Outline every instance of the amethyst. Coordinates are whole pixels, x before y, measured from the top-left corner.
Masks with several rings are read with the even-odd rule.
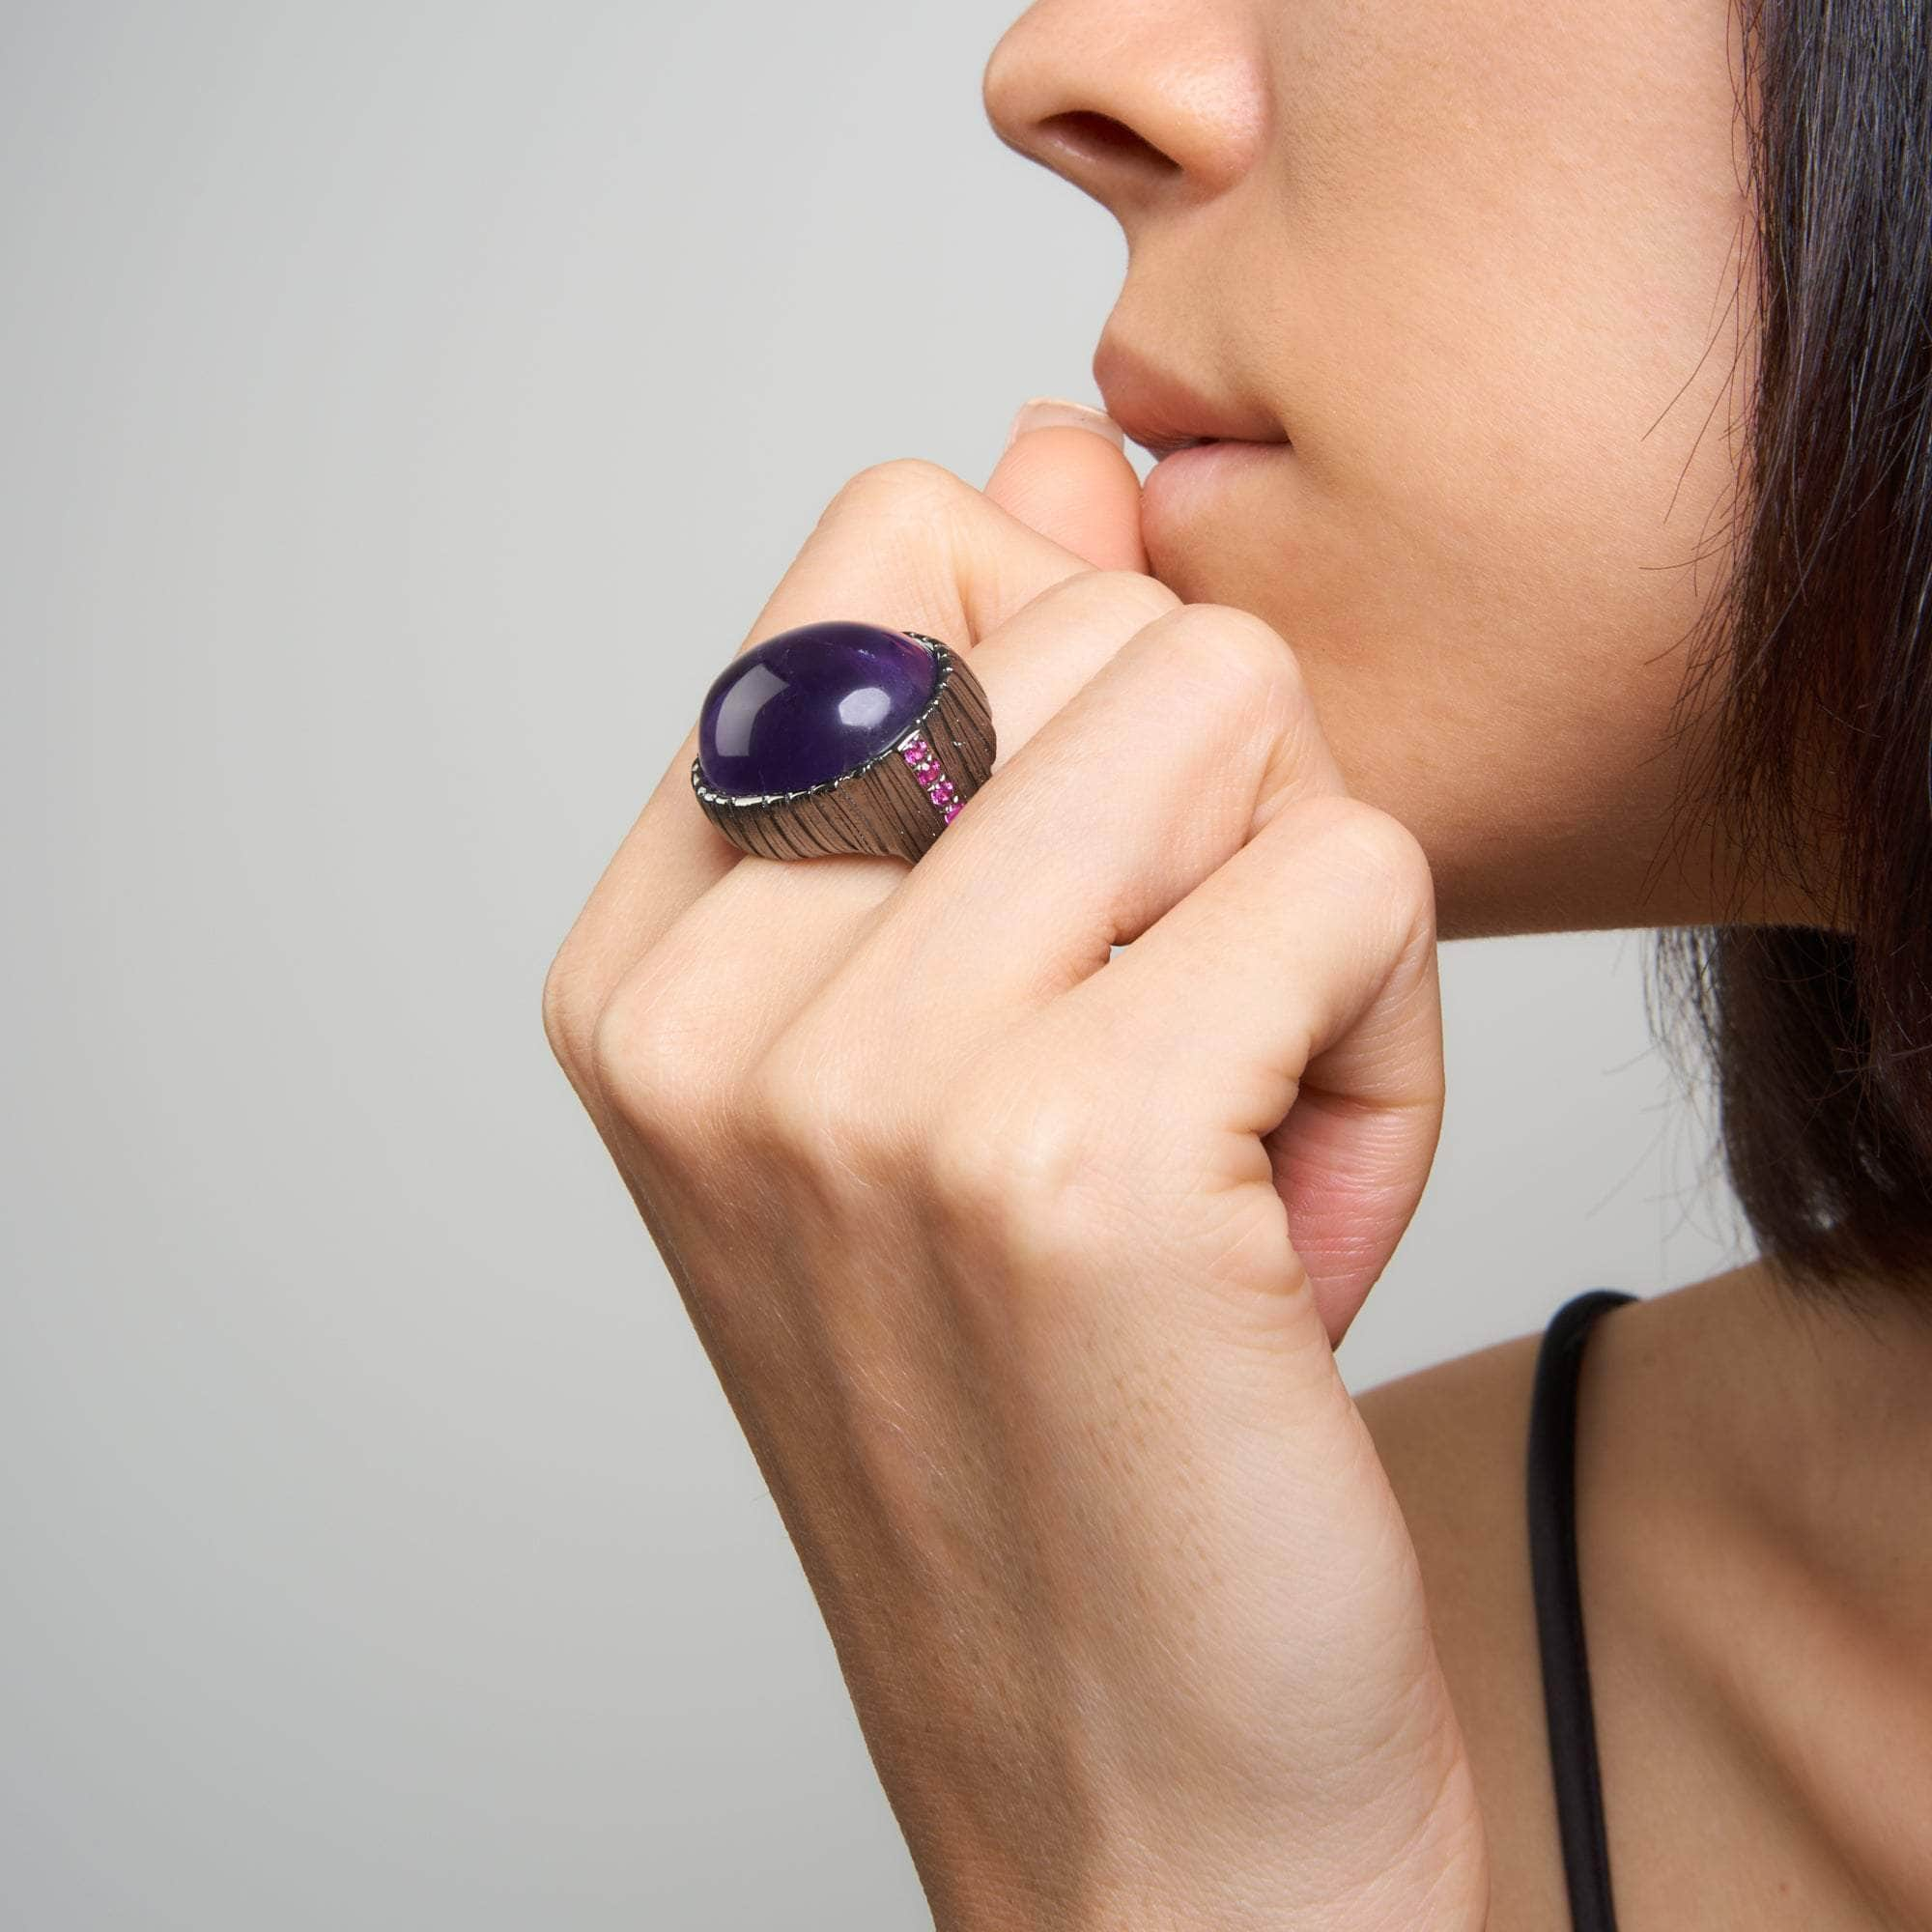
[[[939,668],[934,652],[901,633],[859,622],[826,621],[794,628],[740,652],[713,681],[700,710],[698,761],[703,780],[714,790],[733,799],[798,791],[825,783],[866,763],[896,743],[926,708],[937,686]]]

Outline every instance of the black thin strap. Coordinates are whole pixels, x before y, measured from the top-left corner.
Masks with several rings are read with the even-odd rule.
[[[1536,1364],[1528,1435],[1527,1498],[1532,1580],[1561,1846],[1574,1932],[1615,1932],[1606,1838],[1578,1581],[1575,1487],[1577,1391],[1583,1350],[1593,1322],[1609,1309],[1637,1298],[1621,1291],[1599,1288],[1580,1293],[1559,1307],[1545,1331]]]

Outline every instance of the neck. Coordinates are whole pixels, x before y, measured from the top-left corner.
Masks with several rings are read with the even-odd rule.
[[[1896,1579],[1902,1564],[1932,1577],[1932,1282],[1859,1279],[1845,1294],[1833,1293],[1757,1261],[1701,1287],[1715,1293],[1741,1373],[1734,1390],[1736,1443],[1746,1463],[1737,1470],[1753,1501],[1796,1551],[1809,1551],[1834,1569],[1871,1570]],[[1922,1600],[1932,1620],[1932,1587]]]

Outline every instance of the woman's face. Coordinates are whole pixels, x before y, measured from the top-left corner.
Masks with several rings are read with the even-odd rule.
[[[1293,645],[1350,788],[1406,822],[1431,854],[1442,936],[1704,922],[1730,905],[1731,863],[1709,826],[1670,821],[1674,792],[1701,737],[1671,731],[1693,624],[1725,571],[1740,449],[1753,380],[1754,236],[1737,99],[1743,57],[1727,0],[1039,0],[1006,34],[986,70],[987,107],[1002,137],[1104,202],[1125,229],[1130,266],[1094,360],[1102,399],[1138,440],[1212,434],[1243,440],[1161,461],[1149,479],[1142,516],[1152,571],[1186,599],[1239,605],[1267,618]]]

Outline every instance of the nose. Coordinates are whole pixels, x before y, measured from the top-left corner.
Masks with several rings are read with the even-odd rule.
[[[1267,108],[1266,67],[1251,0],[1038,0],[1009,29],[993,50],[981,84],[987,115],[1003,142],[1058,173],[1109,208],[1130,235],[1136,218],[1176,199],[1203,199],[1226,190],[1250,170],[1264,142]]]

